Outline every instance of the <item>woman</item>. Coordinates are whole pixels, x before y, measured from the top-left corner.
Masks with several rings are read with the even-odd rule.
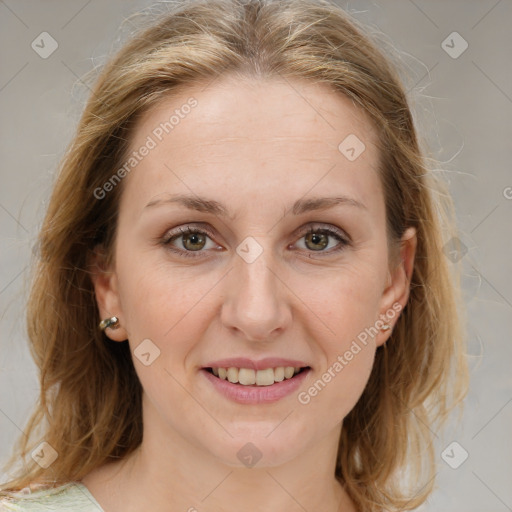
[[[212,0],[184,4],[126,43],[100,75],[62,166],[40,236],[40,254],[28,307],[28,333],[41,376],[41,398],[12,461],[26,460],[24,469],[3,485],[5,510],[166,510],[294,510],[359,511],[410,510],[423,503],[433,488],[434,460],[431,433],[465,394],[466,374],[456,289],[441,249],[451,210],[441,206],[419,146],[409,107],[397,73],[366,35],[334,4],[310,0],[263,1]]]

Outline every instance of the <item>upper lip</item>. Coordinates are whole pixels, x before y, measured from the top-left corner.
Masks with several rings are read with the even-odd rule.
[[[257,361],[242,357],[235,358],[229,358],[213,361],[203,366],[203,368],[227,368],[231,367],[252,369],[257,370],[262,370],[270,368],[283,367],[308,367],[309,365],[303,361],[274,357],[270,357],[258,360]]]

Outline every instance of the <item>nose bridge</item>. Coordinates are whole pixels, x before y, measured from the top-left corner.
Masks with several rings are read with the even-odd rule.
[[[279,263],[276,259],[269,244],[270,237],[263,237],[257,241],[253,237],[248,237],[238,246],[233,269],[230,273],[229,288],[223,308],[223,321],[226,326],[243,332],[247,338],[255,340],[264,340],[269,338],[274,331],[285,327],[291,317],[289,306],[286,296],[286,290],[279,276]]]
[[[276,283],[277,279],[275,270],[271,269],[276,267],[275,263],[275,259],[271,254],[270,249],[266,249],[255,261],[249,263],[243,259],[237,263],[240,288],[240,293],[245,294],[254,301],[264,301],[266,305],[276,299],[277,288]]]

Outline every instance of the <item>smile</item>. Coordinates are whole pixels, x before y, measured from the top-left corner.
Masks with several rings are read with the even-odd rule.
[[[296,394],[311,370],[311,367],[273,367],[257,370],[249,368],[225,367],[218,367],[212,366],[202,368],[200,372],[208,382],[208,386],[225,398],[236,403],[250,405],[276,402],[288,396]]]
[[[209,372],[220,379],[228,381],[233,384],[239,384],[245,386],[253,385],[260,386],[269,386],[279,382],[290,379],[310,367],[303,367],[279,366],[279,367],[256,370],[249,368],[239,368],[235,367],[223,368],[205,368]]]

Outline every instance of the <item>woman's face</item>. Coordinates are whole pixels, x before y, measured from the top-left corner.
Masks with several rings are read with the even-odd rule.
[[[386,340],[390,331],[381,331],[383,314],[392,326],[407,299],[407,269],[414,251],[405,247],[400,265],[394,267],[388,253],[384,198],[378,172],[377,137],[368,118],[347,99],[320,84],[298,81],[243,81],[225,77],[206,87],[195,86],[163,101],[141,119],[134,135],[122,187],[113,273],[95,277],[97,298],[103,317],[118,315],[122,328],[106,332],[113,340],[129,339],[134,364],[144,390],[144,435],[151,433],[192,446],[204,455],[238,467],[257,459],[259,466],[279,464],[290,460],[328,436],[338,435],[342,420],[356,404],[369,378],[376,348]]]

